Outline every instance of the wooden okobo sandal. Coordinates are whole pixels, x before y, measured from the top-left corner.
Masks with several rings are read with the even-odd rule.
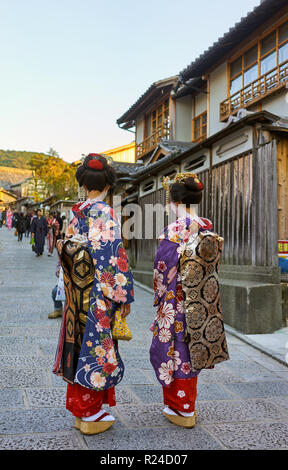
[[[187,417],[182,415],[180,411],[170,408],[171,407],[166,407],[163,412],[164,416],[171,422],[176,425],[181,426],[187,428],[193,428],[196,424],[196,410],[195,410],[193,415]]]
[[[105,412],[104,412],[94,421],[85,421],[81,420],[80,427],[80,431],[82,434],[86,434],[90,435],[99,433],[104,432],[110,428],[113,424],[115,422],[115,418],[110,415],[109,413]]]
[[[79,430],[80,430],[81,418],[77,417],[75,417],[74,427]]]

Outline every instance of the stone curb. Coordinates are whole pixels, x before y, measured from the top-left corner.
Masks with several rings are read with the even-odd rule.
[[[288,367],[288,363],[280,358],[270,350],[257,343],[250,339],[245,335],[239,332],[230,326],[226,324],[224,324],[225,330],[226,332],[239,339],[245,343],[258,350],[273,359],[285,366]],[[140,288],[154,295],[154,293],[153,289],[139,282],[134,280],[134,284]]]

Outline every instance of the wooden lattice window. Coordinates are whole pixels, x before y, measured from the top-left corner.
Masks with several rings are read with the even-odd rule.
[[[192,141],[194,142],[198,142],[204,140],[207,136],[207,111],[206,111],[201,114],[195,117],[192,122]]]
[[[167,121],[169,114],[169,100],[167,99],[164,103],[160,104],[157,108],[152,111],[151,116],[151,124],[150,135],[156,132],[158,128],[159,128]]]
[[[244,53],[231,62],[229,67],[230,85],[229,90],[230,96],[234,94],[251,83],[277,66],[288,60],[288,21],[286,21],[259,39]]]

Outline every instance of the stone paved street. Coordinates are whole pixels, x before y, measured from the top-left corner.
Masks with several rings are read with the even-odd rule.
[[[214,370],[202,372],[199,377],[197,403],[198,423],[195,429],[185,429],[169,424],[162,414],[162,393],[149,362],[148,352],[151,339],[149,328],[153,318],[152,294],[136,286],[136,301],[128,321],[134,336],[132,342],[119,344],[126,367],[124,379],[116,389],[117,405],[112,411],[117,420],[110,430],[100,435],[85,437],[73,428],[73,418],[65,408],[65,382],[51,373],[61,319],[49,320],[47,316],[53,309],[51,291],[55,284],[56,253],[50,258],[46,255],[36,259],[27,238],[20,244],[12,233],[2,227],[0,234],[0,357],[1,364],[0,385],[0,449],[72,449],[76,450],[95,449],[109,450],[120,449],[166,450],[207,449],[288,449],[288,368],[233,336],[227,335],[231,360],[218,365]]]

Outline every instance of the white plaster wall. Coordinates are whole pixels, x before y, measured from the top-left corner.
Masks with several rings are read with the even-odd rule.
[[[273,96],[273,95],[269,98],[265,99],[262,103],[262,110],[265,110],[277,115],[281,117],[288,117],[288,90],[286,90],[280,93]]]
[[[135,135],[136,145],[144,140],[144,116],[137,118],[136,123],[136,137]]]
[[[194,101],[195,99],[195,116],[192,117],[198,116],[207,110],[207,95],[203,93],[199,93],[199,94],[195,96]]]
[[[192,99],[191,95],[176,99],[176,105],[175,128],[175,140],[189,142],[192,140]]]
[[[209,106],[210,110],[209,117],[208,136],[210,136],[221,130],[225,127],[225,124],[220,122],[219,118],[220,110],[220,103],[227,98],[227,61],[215,69],[210,75],[210,87]]]

